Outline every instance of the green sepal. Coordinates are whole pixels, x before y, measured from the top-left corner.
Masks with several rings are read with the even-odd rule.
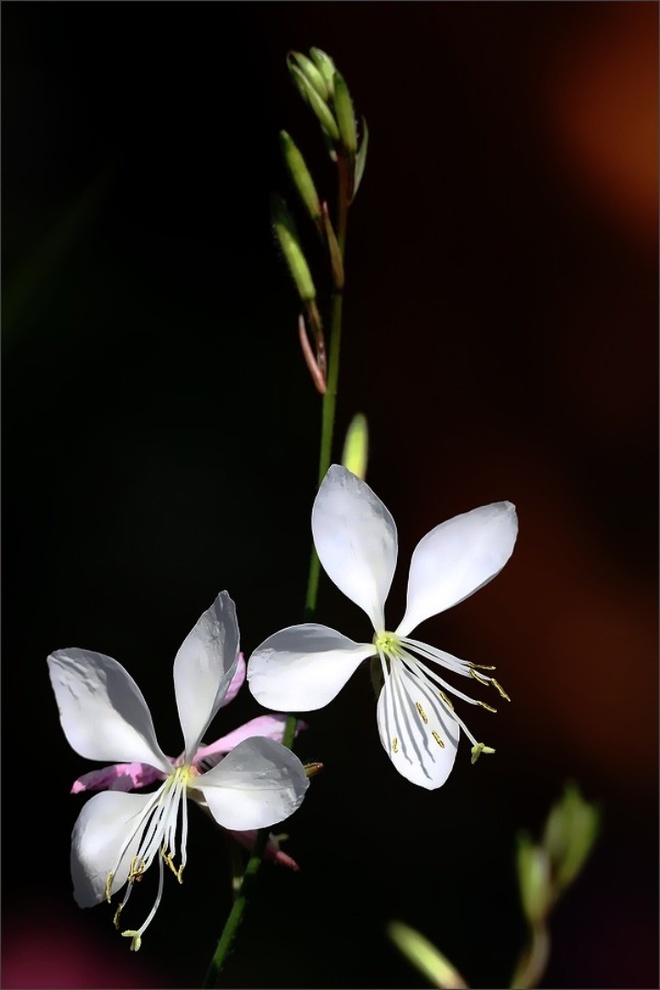
[[[357,133],[352,101],[347,85],[343,77],[339,72],[335,72],[334,81],[334,106],[341,142],[346,152],[351,156],[355,155],[357,148]]]
[[[366,121],[364,117],[361,118],[362,128],[362,136],[356,156],[355,161],[354,190],[352,198],[354,199],[360,185],[365,168],[367,155],[369,133]]]

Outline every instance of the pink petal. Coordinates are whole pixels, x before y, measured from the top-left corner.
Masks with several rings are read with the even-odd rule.
[[[87,791],[102,790],[111,790],[128,791],[146,786],[156,780],[162,780],[165,776],[162,772],[151,766],[138,762],[133,763],[115,764],[84,774],[73,783],[70,793],[74,794]]]
[[[267,737],[276,742],[282,742],[287,716],[283,714],[257,716],[232,732],[209,745],[198,748],[195,755],[194,762],[196,764],[209,757],[225,755],[237,746],[241,741],[254,737]],[[296,726],[296,735],[309,725],[300,719]]]
[[[279,847],[279,839],[270,832],[265,851],[265,857],[288,867],[296,872],[301,869],[294,859],[282,851]],[[257,834],[257,830],[245,831],[235,831],[227,830],[238,842],[246,848],[251,851],[254,846]]]
[[[238,661],[236,671],[230,683],[228,690],[221,707],[225,706],[234,699],[245,681],[246,671],[246,665],[243,653],[241,651],[238,655]]]

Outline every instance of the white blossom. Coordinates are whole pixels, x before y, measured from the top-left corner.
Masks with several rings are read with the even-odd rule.
[[[405,615],[394,631],[388,631],[383,613],[397,561],[397,530],[390,512],[366,483],[341,466],[332,465],[321,485],[312,512],[313,539],[321,564],[334,584],[367,614],[375,631],[371,643],[358,643],[325,626],[313,623],[288,627],[272,635],[255,650],[248,663],[248,683],[254,697],[265,706],[278,711],[310,711],[326,706],[338,693],[364,659],[375,657],[379,660],[383,683],[377,703],[377,722],[381,743],[397,770],[410,781],[428,789],[439,788],[447,779],[454,763],[461,728],[472,742],[472,759],[495,750],[477,741],[456,713],[448,693],[476,706],[492,707],[461,692],[438,673],[437,667],[494,687],[504,699],[508,696],[488,671],[495,668],[475,665],[410,637],[412,632],[425,620],[463,601],[497,575],[512,554],[518,528],[515,507],[509,502],[492,503],[457,516],[435,527],[418,544],[411,559]]]
[[[245,731],[244,738],[205,773],[198,768],[202,736],[230,692],[239,665],[239,633],[234,603],[226,592],[222,592],[186,637],[175,658],[173,674],[176,700],[184,741],[184,753],[173,763],[159,747],[147,703],[134,680],[115,659],[82,649],[64,649],[51,654],[47,662],[64,732],[71,747],[84,758],[140,766],[143,777],[151,767],[160,785],[152,793],[138,794],[116,789],[116,768],[108,768],[108,790],[95,795],[83,806],[72,834],[71,867],[76,902],[82,907],[92,906],[129,886],[115,916],[116,924],[134,886],[156,859],[159,867],[158,888],[154,905],[140,928],[123,931],[136,951],[162,897],[165,865],[181,880],[187,857],[187,797],[199,802],[226,829],[243,832],[270,826],[287,818],[300,806],[309,783],[300,759],[277,741]]]

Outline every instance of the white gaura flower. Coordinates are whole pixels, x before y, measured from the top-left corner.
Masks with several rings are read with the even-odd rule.
[[[49,673],[66,739],[77,753],[88,759],[152,767],[163,782],[153,793],[139,794],[113,789],[97,794],[83,807],[72,833],[71,869],[77,905],[88,908],[129,886],[115,916],[116,925],[136,881],[140,881],[155,858],[159,864],[159,878],[155,903],[140,929],[121,932],[131,938],[131,948],[136,950],[161,901],[166,864],[181,882],[186,860],[188,823],[186,797],[197,801],[226,829],[243,832],[270,826],[287,818],[300,806],[309,783],[301,761],[280,743],[263,736],[246,737],[206,773],[198,770],[201,738],[227,696],[239,662],[239,633],[234,603],[223,591],[191,630],[176,655],[173,674],[176,700],[184,741],[184,752],[173,764],[159,747],[147,703],[133,679],[117,661],[101,654],[79,649],[59,650],[48,657]]]
[[[341,466],[332,465],[321,484],[312,512],[313,539],[321,564],[334,584],[367,614],[375,630],[372,643],[357,643],[326,626],[315,624],[292,625],[271,636],[255,650],[248,663],[249,690],[262,705],[278,711],[310,711],[326,706],[338,693],[364,659],[375,657],[379,659],[383,685],[377,702],[377,723],[381,743],[397,770],[410,781],[428,789],[438,788],[447,780],[455,759],[461,728],[472,742],[472,760],[494,750],[477,741],[457,715],[447,693],[494,712],[488,704],[472,699],[446,681],[434,666],[494,687],[502,697],[510,699],[494,678],[482,671],[495,669],[473,664],[410,637],[418,624],[467,598],[497,575],[512,554],[518,527],[514,504],[507,502],[493,503],[457,516],[435,527],[418,544],[411,559],[406,613],[394,632],[385,626],[384,605],[391,586],[397,559],[397,531],[391,514],[366,483]]]

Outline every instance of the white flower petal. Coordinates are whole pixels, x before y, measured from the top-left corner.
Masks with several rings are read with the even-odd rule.
[[[366,483],[341,466],[333,465],[328,471],[321,485],[313,506],[312,527],[314,542],[321,564],[330,578],[344,594],[367,613],[377,631],[384,629],[384,605],[391,585],[397,558],[397,533],[395,523],[389,511]]]
[[[137,853],[139,843],[145,823],[138,825],[140,816],[148,817],[145,813],[148,805],[153,799],[153,794],[132,794],[116,791],[109,791],[95,795],[83,807],[73,829],[71,853],[71,870],[74,887],[74,897],[79,907],[90,907],[105,899],[108,874],[116,869],[112,884],[112,894],[121,889],[127,881],[131,860]],[[118,870],[117,861],[123,845],[134,829],[135,834],[123,855]]]
[[[257,701],[265,707],[280,711],[310,711],[324,707],[336,696],[363,660],[375,653],[373,645],[356,643],[330,628],[316,624],[304,624],[285,628],[267,639],[255,650],[249,660],[247,677],[250,690]]]
[[[72,648],[55,652],[48,657],[49,675],[59,709],[61,724],[69,744],[81,756],[95,760],[130,763],[135,762],[146,763],[169,773],[171,765],[157,743],[152,719],[143,695],[134,680],[118,662],[107,656],[87,650]]]
[[[177,654],[174,663],[174,682],[177,705],[184,738],[186,760],[191,759],[208,725],[221,706],[237,669],[239,645],[239,632],[234,603],[225,590],[219,594],[210,608],[204,612],[184,641]]]
[[[500,502],[480,507],[455,517],[437,526],[420,541],[413,554],[409,577],[406,613],[396,632],[405,637],[424,620],[449,608],[468,597],[496,576],[511,556],[517,535],[518,525],[515,507],[511,502]]]
[[[194,787],[201,791],[211,812],[220,825],[228,829],[241,831],[271,826],[289,817],[301,804],[309,784],[302,762],[289,750],[280,744],[263,737],[254,737],[240,743],[215,767],[195,780]]]
[[[400,661],[392,660],[390,673],[380,693],[377,708],[377,722],[381,743],[399,773],[413,783],[430,790],[438,788],[445,783],[454,765],[460,732],[459,726],[451,715],[435,696],[427,683],[409,672]]]

